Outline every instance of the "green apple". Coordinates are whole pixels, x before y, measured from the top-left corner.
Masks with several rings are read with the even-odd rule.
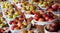
[[[29,6],[27,6],[26,8],[27,10],[31,10],[29,8],[31,7]]]
[[[0,7],[5,8],[5,5],[4,4]]]
[[[6,24],[2,23],[1,22],[0,26],[4,26]]]
[[[44,8],[47,6],[44,4],[42,4],[41,7]]]
[[[32,0],[28,3],[33,4],[34,0]]]
[[[14,15],[13,14],[13,18],[16,18],[18,16]]]
[[[9,15],[8,17],[9,19],[13,18],[13,16]]]
[[[16,11],[14,15],[18,16],[20,14],[17,12]]]
[[[31,7],[30,5],[30,11],[37,9],[36,8],[36,7],[32,5]]]
[[[13,8],[12,10],[11,8],[9,12],[10,14],[14,12]]]
[[[19,2],[19,0],[13,0],[13,2]]]
[[[6,20],[2,17],[1,20],[3,22]]]

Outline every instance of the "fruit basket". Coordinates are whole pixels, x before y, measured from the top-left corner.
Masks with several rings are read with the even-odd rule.
[[[35,29],[36,30],[23,30],[19,33],[26,33],[24,32],[29,33],[37,33],[39,32]]]
[[[3,2],[2,1],[1,7],[2,11],[4,9],[13,8],[11,3],[7,1]]]
[[[46,18],[47,19],[46,21],[44,21],[45,16],[44,18],[40,18],[40,20],[39,20],[39,15],[35,15],[34,19],[32,20],[32,24],[37,24],[37,25],[47,25],[47,24],[50,24],[53,23],[53,21],[57,20],[57,19],[59,19],[59,15],[55,15],[58,16],[57,18],[54,19],[51,19],[49,20],[49,18]],[[49,21],[47,21],[48,19]],[[41,16],[41,15],[40,15]],[[50,15],[51,16],[51,15]]]
[[[30,11],[25,11],[25,15],[27,18],[32,17],[34,18],[35,14],[44,14],[44,11],[42,10],[34,10]]]
[[[11,9],[4,10],[2,11],[3,15],[3,17],[10,21],[10,20],[14,20],[13,19],[20,16],[18,12],[19,11],[17,11],[13,8]],[[3,12],[3,11],[4,11],[5,12]]]
[[[59,26],[60,28],[59,23],[60,25],[60,20],[57,20],[55,21],[51,24],[45,26],[44,29],[45,33],[48,33],[46,32],[51,33],[60,33],[60,31]]]
[[[59,33],[57,32],[50,32],[45,29],[45,26],[44,29],[45,33]]]
[[[29,30],[31,26],[31,24],[27,25],[27,27],[22,29],[19,29],[16,27],[18,29],[12,30],[12,29],[14,29],[14,28],[10,27],[10,30],[12,33],[20,33],[22,30]],[[16,26],[16,25],[15,25]]]

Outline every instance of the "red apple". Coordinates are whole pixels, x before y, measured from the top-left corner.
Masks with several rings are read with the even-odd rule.
[[[39,18],[39,15],[35,15],[34,18],[36,20],[40,19]]]
[[[36,14],[36,11],[34,10],[30,11],[33,13],[31,14]]]
[[[17,24],[17,22],[12,22],[12,26],[13,25]]]
[[[53,19],[53,18],[49,18],[48,21],[54,20]]]
[[[44,18],[47,17],[49,16],[45,14],[42,15]]]
[[[53,27],[51,26],[49,30],[51,32],[57,32],[58,31],[58,27]]]
[[[58,33],[60,33],[60,30],[58,30]]]
[[[45,20],[48,21],[49,19],[49,17],[45,17]]]
[[[24,18],[19,18],[19,21],[24,21]]]
[[[15,27],[19,27],[16,25],[15,25],[11,27],[11,28],[13,31]]]
[[[13,21],[10,21],[9,25],[10,24],[17,24]]]
[[[59,6],[56,4],[54,4],[53,6],[52,4],[52,8],[56,11],[58,10]]]
[[[58,27],[58,22],[55,22],[51,24],[51,26],[56,27]]]
[[[44,22],[44,18],[39,18],[39,22]]]
[[[19,30],[19,27],[15,27],[14,30]]]
[[[53,10],[54,9],[51,8],[47,9],[47,12],[52,12]]]

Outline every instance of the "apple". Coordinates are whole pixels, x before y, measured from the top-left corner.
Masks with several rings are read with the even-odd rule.
[[[41,16],[45,18],[46,17],[48,17],[48,15],[44,14]]]
[[[37,8],[33,5],[30,5],[30,11],[35,10]]]
[[[48,21],[54,20],[53,19],[53,18],[49,18]]]
[[[9,19],[13,18],[13,16],[9,15],[8,17]]]
[[[5,5],[0,6],[3,8],[5,8]]]
[[[23,25],[26,26],[29,24],[27,22],[23,22]]]
[[[4,15],[0,14],[0,18],[1,17]]]
[[[56,4],[54,4],[53,6],[52,4],[52,8],[56,11],[58,10],[59,6]]]
[[[18,22],[19,18],[17,17],[13,20],[16,22]]]
[[[45,20],[48,21],[49,19],[49,17],[45,17]]]
[[[9,25],[10,24],[13,24],[11,23],[15,21],[10,21]]]
[[[5,30],[1,28],[0,29],[0,33],[3,33]]]
[[[16,26],[17,28],[17,25],[15,25],[11,27],[11,28],[13,31]]]
[[[19,21],[24,21],[24,18],[19,18]]]
[[[35,33],[33,32],[29,30],[28,33]]]
[[[0,17],[1,21],[5,21],[5,18],[1,17],[1,19]]]
[[[44,18],[39,18],[39,22],[44,22],[45,21]]]
[[[60,30],[58,30],[58,33],[60,33]]]
[[[25,30],[21,31],[21,33],[28,33],[26,32],[28,31]]]
[[[44,14],[44,11],[42,10],[40,10],[40,14]]]
[[[39,15],[35,15],[34,18],[36,20],[40,19],[39,18]]]
[[[29,5],[25,8],[28,10],[30,10],[30,6]]]
[[[4,26],[6,24],[2,23],[1,22],[0,26]]]
[[[26,10],[27,14],[31,14],[31,11],[27,11]]]
[[[36,11],[34,10],[32,10],[32,14],[36,14]]]
[[[53,15],[53,13],[49,12],[44,13],[50,17],[54,16]]]
[[[23,23],[19,22],[17,23],[18,27],[21,27],[23,25],[21,24]]]
[[[11,8],[9,12],[13,13],[14,11],[13,7],[12,10]]]
[[[54,15],[53,18],[55,19],[59,16],[56,15]]]
[[[24,26],[23,24],[20,28],[22,29],[26,27]]]
[[[20,14],[17,12],[15,12],[15,15],[18,16]]]
[[[12,26],[13,25],[17,24],[17,22],[12,22]]]
[[[58,27],[59,22],[58,24],[58,22],[55,22],[51,24],[51,26],[56,27]]]
[[[52,8],[48,8],[47,11],[48,12],[52,12],[54,10]]]
[[[14,30],[19,30],[19,27],[15,27]]]
[[[49,31],[52,32],[57,32],[58,31],[58,27],[50,27]]]
[[[16,18],[18,16],[14,15],[13,14],[13,18]]]
[[[50,25],[47,25],[46,28],[48,31],[50,29]]]
[[[10,23],[10,25],[14,25],[18,23],[14,21],[10,21],[9,25]]]

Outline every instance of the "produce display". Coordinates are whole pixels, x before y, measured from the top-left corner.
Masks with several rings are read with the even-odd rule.
[[[44,32],[45,33],[60,33],[60,25],[59,27],[60,23],[60,16],[59,11],[60,13],[60,8],[59,4],[55,3],[53,2],[55,1],[51,2],[53,1],[49,1],[45,0],[47,1],[43,0],[0,0],[0,33],[40,33]],[[55,14],[55,12],[56,12],[56,13]]]
[[[2,8],[12,8],[12,5],[8,2],[6,1],[5,3],[4,1],[1,7]]]
[[[48,12],[45,13],[41,14],[43,13],[37,14],[36,14],[34,18],[35,20],[40,22],[49,21],[53,20],[57,18],[58,18],[58,16],[53,14],[54,13]]]
[[[12,19],[10,18],[14,18],[20,15],[19,14],[19,13],[12,8],[8,10],[4,10],[4,14],[7,18]]]
[[[56,20],[58,21],[53,21],[55,22],[49,25],[47,25],[45,29],[50,32],[56,32],[60,33],[60,28],[59,23],[60,25],[60,20]]]

